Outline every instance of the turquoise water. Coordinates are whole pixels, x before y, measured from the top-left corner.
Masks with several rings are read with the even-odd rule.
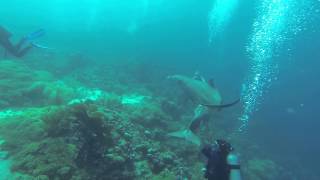
[[[188,126],[198,103],[192,100],[191,95],[183,92],[180,86],[166,78],[171,75],[181,75],[192,78],[196,71],[207,80],[212,79],[222,98],[222,103],[229,103],[240,97],[240,103],[233,107],[214,112],[208,124],[200,127],[199,137],[204,142],[210,142],[214,139],[221,138],[230,140],[240,155],[243,165],[243,174],[246,179],[319,179],[318,154],[320,147],[318,143],[319,130],[318,100],[320,96],[319,74],[320,18],[320,2],[316,0],[253,0],[244,2],[237,0],[190,0],[180,1],[158,0],[81,0],[77,1],[65,0],[45,1],[31,0],[27,3],[21,0],[11,0],[0,5],[0,25],[12,33],[11,41],[15,43],[29,33],[41,28],[45,30],[45,35],[32,41],[39,47],[34,47],[24,57],[18,58],[9,53],[0,45],[0,136],[4,143],[0,150],[9,153],[8,157],[0,158],[0,174],[7,179],[17,179],[22,174],[20,178],[69,179],[202,179],[201,169],[205,164],[204,158],[198,158],[199,148],[189,142],[166,136],[170,132],[180,130]],[[46,158],[51,158],[50,167],[43,165]],[[57,158],[59,152],[63,154],[61,159]],[[30,159],[37,159],[32,164]]]

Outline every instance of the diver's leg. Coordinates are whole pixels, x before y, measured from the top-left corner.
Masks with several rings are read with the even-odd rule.
[[[8,40],[10,39],[6,39],[6,40],[1,41],[1,45],[3,46],[5,50],[15,56],[19,55],[18,54],[18,48],[17,50],[15,46],[13,46],[13,44]]]
[[[20,40],[15,47],[16,50],[19,51],[20,51],[20,50],[23,45],[24,43],[25,45],[26,39],[27,38],[24,38],[20,39]]]

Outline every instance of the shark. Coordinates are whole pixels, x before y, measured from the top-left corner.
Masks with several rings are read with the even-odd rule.
[[[195,144],[200,146],[201,142],[200,138],[196,134],[202,122],[210,118],[213,112],[236,105],[241,99],[237,99],[231,103],[223,104],[221,95],[217,88],[214,85],[213,80],[206,81],[205,79],[197,75],[194,77],[189,77],[181,75],[176,75],[168,76],[168,79],[176,81],[180,85],[192,102],[196,104],[196,107],[194,111],[194,115],[188,127],[188,128],[175,132],[169,133],[169,136],[177,137],[182,138]]]

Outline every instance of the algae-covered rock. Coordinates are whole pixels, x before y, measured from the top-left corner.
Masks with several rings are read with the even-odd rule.
[[[75,89],[68,86],[63,82],[61,81],[51,81],[47,82],[41,81],[36,81],[27,89],[26,89],[24,93],[26,97],[28,97],[30,101],[32,101],[33,105],[61,105],[66,104],[73,99],[76,98],[77,94]]]
[[[117,140],[112,138],[112,129],[111,124],[122,121],[111,115],[106,116],[106,112],[101,112],[99,107],[93,104],[84,104],[82,103],[66,106],[31,109],[27,109],[19,114],[8,116],[0,122],[0,135],[6,139],[4,146],[5,150],[9,151],[12,162],[12,171],[19,172],[36,178],[63,179],[109,179],[113,177],[118,177],[124,179],[131,179],[135,176],[132,158],[135,157],[135,153],[131,146],[124,141],[119,147],[113,142]],[[123,133],[117,133],[122,137]]]
[[[151,128],[156,129],[154,128],[161,129],[166,129],[168,125],[168,122],[172,121],[171,117],[164,113],[162,110],[161,106],[156,100],[148,99],[144,100],[140,98],[144,96],[138,96],[137,99],[132,100],[129,102],[133,101],[135,102],[139,100],[140,100],[139,103],[134,103],[126,104],[125,108],[126,112],[130,113],[129,119],[133,122],[138,123],[146,128]]]
[[[66,144],[62,138],[48,138],[44,140],[39,142],[27,144],[13,157],[13,161],[12,170],[21,172],[29,174],[35,177],[41,177],[44,179],[48,179],[53,177],[63,179],[70,179],[71,176],[76,166],[74,160],[78,152],[71,144]]]
[[[0,122],[0,136],[4,137],[6,141],[4,145],[5,149],[9,152],[9,156],[12,161],[12,170],[34,179],[71,179],[75,180],[82,179],[112,179],[116,177],[119,179],[149,179],[156,176],[168,179],[175,176],[179,170],[177,168],[184,166],[183,160],[173,151],[155,138],[155,132],[159,132],[163,137],[167,134],[154,124],[164,123],[170,119],[161,109],[161,105],[154,100],[148,99],[139,104],[140,108],[134,104],[121,104],[121,97],[114,94],[108,94],[95,101],[91,100],[83,102],[73,103],[69,105],[51,106],[43,108],[33,108],[14,110],[8,110],[2,113],[2,119]],[[164,171],[173,172],[170,174],[163,174]]]
[[[75,93],[73,88],[69,87],[61,81],[56,81],[51,74],[45,71],[35,71],[31,69],[27,66],[20,62],[5,60],[0,62],[0,100],[0,108],[15,107],[27,106],[48,105],[53,104],[57,105],[66,103],[73,98]]]
[[[4,148],[11,152],[15,152],[20,150],[24,144],[40,141],[45,136],[45,132],[43,128],[43,122],[40,117],[46,112],[46,108],[31,108],[29,109],[25,109],[24,111],[20,110],[8,110],[0,112],[3,115],[0,119],[0,136],[5,139]]]
[[[78,98],[73,99],[67,103],[70,105],[79,103],[83,103],[89,101],[97,101],[101,99],[105,96],[106,96],[106,93],[99,89],[93,89],[93,90],[81,87],[77,89],[76,88],[76,93],[78,97]]]
[[[60,105],[68,103],[71,99],[75,98],[76,94],[75,90],[67,85],[61,81],[56,81],[54,82],[48,83],[43,90],[43,97],[47,98],[47,104],[49,105],[51,104],[56,105]]]
[[[151,180],[175,180],[177,179],[177,175],[172,172],[171,172],[167,170],[164,171],[159,174],[152,177]]]
[[[23,105],[24,103],[25,98],[23,97],[23,93],[25,89],[26,89],[34,82],[36,78],[34,73],[27,66],[17,62],[6,60],[2,60],[4,61],[0,61],[0,98],[2,102],[1,103],[2,107],[0,107],[0,108],[4,108],[5,106],[3,105],[10,105],[12,106]]]
[[[137,177],[147,177],[151,178],[152,176],[152,172],[147,161],[145,160],[143,161],[141,161],[135,162],[135,173]]]
[[[69,75],[62,80],[45,71],[36,71],[27,66],[21,61],[6,61],[0,61],[0,109],[5,108],[0,114],[0,137],[4,140],[1,147],[0,158],[7,160],[7,171],[10,166],[13,172],[12,179],[17,180],[32,180],[36,179],[47,180],[126,179],[152,179],[156,180],[191,179],[202,179],[203,175],[202,169],[205,163],[199,157],[199,148],[185,141],[169,138],[168,133],[185,127],[181,121],[188,121],[193,117],[192,104],[178,98],[175,92],[169,96],[173,91],[170,86],[168,93],[158,81],[164,78],[158,76],[158,80],[145,76],[146,72],[141,74],[141,68],[134,68],[139,71],[129,71],[123,67],[107,66],[85,68],[79,71],[60,73]],[[278,179],[281,171],[280,167],[271,160],[260,159],[259,149],[250,148],[239,138],[232,138],[244,147],[239,149],[238,143],[232,143],[236,149],[245,153],[242,166],[244,177],[248,179]],[[212,124],[208,124],[205,129],[201,129],[199,135],[209,138],[227,137],[229,124],[225,125],[219,122],[229,123],[222,116]],[[253,154],[258,158],[249,160]],[[205,131],[212,133],[201,133]],[[5,156],[1,152],[6,152]]]

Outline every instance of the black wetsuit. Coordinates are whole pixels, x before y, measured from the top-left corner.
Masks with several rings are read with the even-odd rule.
[[[211,147],[212,146],[206,146],[202,151],[208,159],[207,166],[206,164],[206,169],[205,178],[209,180],[229,180],[229,176],[230,170],[229,166],[227,164],[226,159],[226,155],[224,154],[220,151]]]
[[[22,48],[22,47],[26,40],[27,39],[22,38],[17,44],[18,45],[13,45],[10,40],[11,34],[11,33],[6,30],[6,29],[1,26],[0,27],[0,45],[4,47],[5,51],[6,51],[15,56],[16,57],[21,57],[25,55],[32,47],[31,45],[27,46],[28,47]]]

